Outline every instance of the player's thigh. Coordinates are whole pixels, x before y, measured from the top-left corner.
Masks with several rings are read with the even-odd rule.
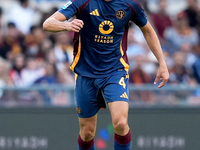
[[[120,124],[125,125],[127,124],[128,116],[129,105],[128,102],[122,101],[116,101],[114,102],[109,102],[108,104],[112,119],[113,125],[117,125]]]
[[[98,111],[99,109],[97,97],[98,93],[98,89],[93,85],[93,79],[80,76],[78,76],[76,80],[76,84],[75,91],[76,101],[78,117],[81,118],[90,118],[94,116]]]
[[[125,74],[120,74],[120,73],[110,77],[103,91],[104,96],[106,101],[108,104],[110,111],[112,119],[113,125],[115,127],[122,127],[127,125],[128,112],[129,104],[129,98],[128,83],[128,79]]]

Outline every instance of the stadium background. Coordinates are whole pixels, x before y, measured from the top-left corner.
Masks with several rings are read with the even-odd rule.
[[[33,149],[38,150],[73,150],[77,148],[78,122],[75,110],[74,89],[74,74],[69,70],[69,66],[72,61],[72,39],[73,33],[69,32],[55,33],[54,34],[42,31],[42,22],[59,8],[63,6],[67,1],[63,0],[29,0],[28,5],[21,0],[22,6],[18,0],[1,0],[0,3],[0,112],[0,150],[29,150]],[[132,130],[133,142],[132,149],[137,150],[198,150],[200,146],[200,133],[198,129],[200,125],[200,46],[199,38],[200,28],[200,3],[192,0],[165,0],[147,0],[140,0],[149,19],[159,36],[170,73],[170,79],[168,84],[162,89],[158,89],[157,86],[152,84],[158,64],[156,62],[137,27],[130,23],[128,54],[130,62],[130,102],[129,123]],[[98,116],[98,124],[96,138],[95,137],[97,150],[111,150],[113,143],[113,130],[108,109],[101,110]]]

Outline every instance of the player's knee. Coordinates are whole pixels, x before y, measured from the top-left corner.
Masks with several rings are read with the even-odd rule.
[[[95,134],[95,129],[96,131],[95,127],[92,126],[88,127],[90,126],[85,126],[80,129],[80,133],[84,141],[87,141],[94,138]]]
[[[81,133],[83,133],[83,136],[87,138],[94,137],[94,131],[90,130],[85,130]]]
[[[113,127],[115,131],[121,131],[125,130],[127,125],[129,125],[127,123],[127,119],[125,118],[118,118],[120,119],[115,119],[113,122]]]
[[[89,141],[93,139],[95,135],[95,133],[90,130],[85,130],[82,132],[79,133],[83,133],[81,135],[83,139],[81,140],[85,141]]]

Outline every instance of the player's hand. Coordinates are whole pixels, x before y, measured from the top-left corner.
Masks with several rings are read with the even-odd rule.
[[[169,78],[169,73],[166,65],[162,65],[164,66],[160,66],[157,73],[156,78],[154,82],[154,84],[157,84],[159,81],[160,79],[161,82],[158,87],[159,88],[163,87],[167,82]]]
[[[78,19],[74,19],[73,21],[69,22],[69,26],[67,27],[68,29],[68,31],[79,32],[81,29],[81,27],[82,29],[84,24],[82,20]]]

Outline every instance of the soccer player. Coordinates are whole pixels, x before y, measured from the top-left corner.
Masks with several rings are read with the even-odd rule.
[[[95,148],[94,140],[97,118],[97,113],[100,108],[104,107],[107,102],[111,115],[115,134],[114,137],[114,150],[131,150],[131,133],[127,122],[129,102],[128,81],[128,71],[129,67],[126,53],[128,28],[129,21],[134,22],[142,31],[151,50],[156,57],[160,65],[157,74],[154,84],[161,80],[158,88],[162,87],[167,83],[169,76],[168,70],[166,65],[158,38],[147,19],[145,14],[138,1],[134,0],[71,0],[46,20],[43,24],[43,29],[51,32],[68,31],[74,31],[74,60],[70,67],[76,74],[76,90],[75,88],[77,107],[77,111],[79,119],[80,129],[80,133],[78,139],[78,146],[79,150],[94,150]],[[65,21],[68,20],[74,16],[77,18],[72,21]]]

